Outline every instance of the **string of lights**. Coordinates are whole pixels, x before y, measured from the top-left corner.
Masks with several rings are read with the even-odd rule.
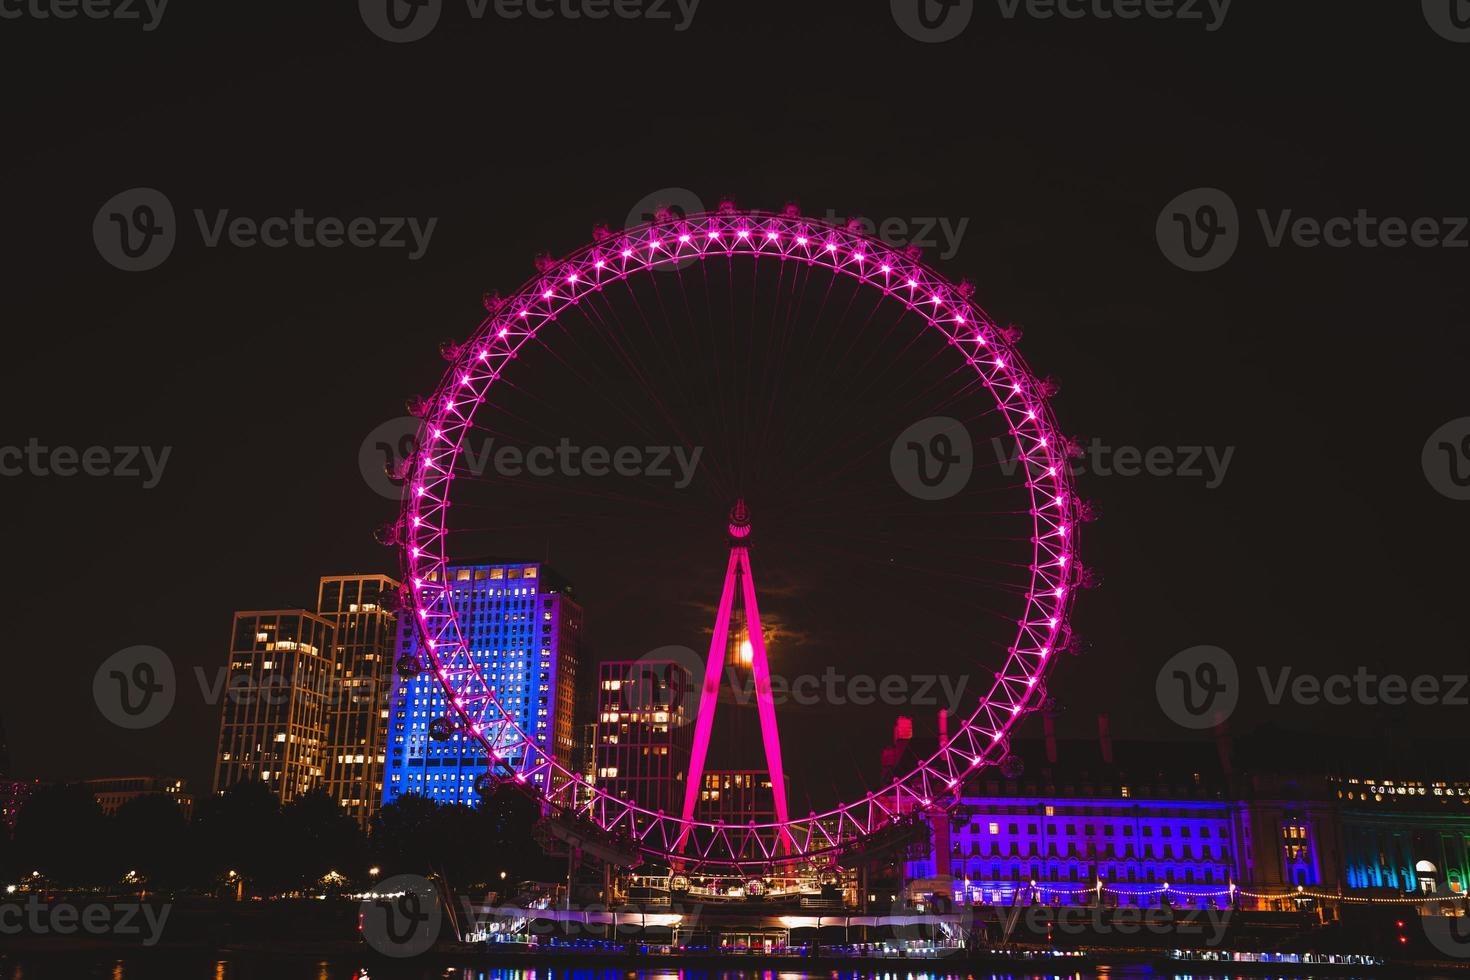
[[[1210,890],[1186,890],[1166,883],[1154,888],[1127,889],[1099,882],[1091,887],[1061,888],[1032,882],[1023,887],[1051,896],[1075,896],[1087,894],[1107,894],[1128,898],[1154,897],[1167,894],[1194,899],[1215,899],[1236,896],[1261,900],[1308,899],[1362,904],[1415,905],[1434,902],[1470,902],[1470,895],[1429,895],[1390,897],[1356,896],[1309,890],[1303,887],[1277,892],[1247,890],[1232,884],[1225,888]],[[1012,883],[979,883],[966,881],[965,890],[978,892],[999,887],[1010,888]]]

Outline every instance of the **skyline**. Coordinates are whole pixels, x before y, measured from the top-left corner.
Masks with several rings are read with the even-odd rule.
[[[1419,453],[1439,426],[1461,415],[1465,300],[1456,250],[1272,246],[1264,229],[1295,216],[1452,214],[1460,197],[1442,117],[1419,93],[1453,85],[1456,54],[1417,15],[1337,25],[1415,53],[1412,79],[1337,78],[1328,93],[1299,55],[1320,45],[1321,21],[1308,11],[1276,11],[1265,31],[1243,9],[1208,43],[1171,49],[1169,27],[988,21],[956,41],[970,57],[939,59],[896,36],[886,13],[835,21],[811,10],[771,14],[795,39],[881,52],[894,73],[927,79],[907,108],[914,130],[951,134],[953,170],[910,148],[906,132],[874,131],[864,96],[828,100],[817,140],[809,113],[775,107],[747,141],[749,103],[778,103],[775,79],[711,80],[703,96],[677,87],[641,109],[656,124],[684,128],[677,160],[617,114],[545,133],[544,151],[510,158],[422,77],[512,89],[525,62],[481,64],[486,50],[532,57],[596,56],[596,33],[440,30],[423,42],[391,49],[325,13],[261,14],[231,32],[183,17],[193,36],[160,29],[139,61],[88,29],[71,35],[79,66],[54,95],[73,102],[63,126],[32,103],[14,107],[29,149],[3,164],[13,186],[38,189],[15,202],[15,223],[34,232],[8,255],[16,314],[33,327],[13,358],[20,379],[4,396],[14,418],[48,410],[16,444],[173,447],[155,488],[127,479],[7,477],[9,541],[29,567],[19,590],[38,604],[19,624],[13,692],[0,697],[14,763],[31,773],[201,772],[187,733],[210,730],[215,708],[184,696],[164,728],[119,738],[91,703],[91,672],[114,652],[141,643],[168,651],[189,694],[196,666],[215,676],[234,608],[309,605],[313,574],[400,571],[369,533],[397,512],[359,474],[361,442],[442,372],[435,346],[478,323],[483,290],[509,290],[532,273],[534,253],[572,249],[598,219],[617,226],[644,195],[686,187],[711,208],[727,192],[746,206],[775,209],[794,196],[811,215],[860,213],[936,240],[928,253],[946,275],[975,277],[978,297],[999,319],[1023,324],[1026,355],[1062,383],[1056,399],[1065,430],[1115,447],[1236,449],[1219,487],[1181,476],[1080,476],[1104,517],[1085,531],[1083,556],[1105,579],[1078,607],[1079,631],[1093,647],[1057,672],[1052,693],[1072,710],[1062,727],[1085,728],[1097,704],[1146,706],[1114,717],[1144,734],[1176,733],[1144,684],[1174,654],[1205,643],[1230,651],[1254,685],[1257,666],[1329,674],[1339,665],[1440,676],[1460,671],[1465,651],[1454,625],[1465,530],[1456,506],[1424,479]],[[130,275],[105,264],[85,230],[104,201],[131,186],[158,186],[188,223],[193,213],[440,216],[426,252],[215,247],[184,235],[160,268]],[[677,585],[646,596],[624,585],[618,562],[583,553],[574,534],[551,531],[522,553],[563,567],[587,596],[598,659],[636,658],[665,643],[700,647],[705,610],[685,611]],[[1158,252],[1154,220],[1188,187],[1223,188],[1246,224],[1237,252],[1217,271],[1187,274]],[[124,71],[155,92],[186,72],[218,108],[196,126],[188,97],[168,93],[124,118],[79,96]],[[309,113],[286,110],[321,77],[354,77],[357,58],[391,52],[402,71],[364,79],[350,101],[308,93]],[[77,596],[34,583],[87,582],[86,629],[66,636],[67,669],[56,670],[54,625],[75,615]],[[707,6],[696,27],[753,42],[772,21]],[[1297,711],[1305,725],[1350,732],[1365,714],[1328,705]],[[762,583],[785,592],[808,583],[784,581],[777,528],[763,542]],[[1281,718],[1257,684],[1232,721],[1244,725]],[[84,163],[93,144],[128,147],[125,162],[105,174]],[[1389,154],[1362,157],[1359,119],[1368,111]],[[250,93],[206,64],[206,49],[242,64]],[[395,134],[369,160],[345,148],[388,125]],[[1425,709],[1408,722],[1426,731],[1453,729],[1452,711]],[[89,277],[87,317],[64,302],[78,268]],[[1367,390],[1363,363],[1396,386],[1391,407]],[[977,86],[969,59],[1026,84]],[[22,50],[8,68],[16,85],[45,66]],[[511,102],[498,108],[504,126],[531,125],[532,110]],[[1094,79],[1094,100],[1080,100],[1059,66]],[[219,175],[205,164],[234,155],[249,179]],[[661,577],[696,565],[671,554],[652,558]],[[553,73],[547,97],[576,100],[579,88]],[[68,398],[50,388],[58,362],[70,365]],[[293,169],[273,166],[282,147],[305,148]],[[728,503],[712,503],[686,527],[718,521]],[[629,83],[654,85],[657,68],[632,65]],[[1274,70],[1240,75],[1241,50]],[[579,149],[604,147],[590,176]],[[772,600],[798,640],[805,624]],[[820,79],[806,83],[840,95],[847,86]],[[239,141],[240,126],[271,138]],[[75,724],[53,734],[56,712]],[[974,126],[949,126],[958,109]]]
[[[0,980],[70,973],[140,977],[537,977],[581,968],[646,980],[754,971],[808,980],[922,970],[933,976],[1450,973],[1470,961],[1470,643],[1462,628],[1470,537],[1470,213],[1456,100],[1470,55],[1470,0],[1374,5],[1173,0],[399,0],[226,7],[147,0],[0,0],[5,115],[0,516],[11,601],[0,718]]]

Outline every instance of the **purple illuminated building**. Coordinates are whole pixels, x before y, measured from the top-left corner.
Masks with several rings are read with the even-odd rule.
[[[1465,894],[1470,874],[1470,781],[1450,779],[1393,779],[1327,775],[1344,762],[1302,749],[1309,762],[1287,760],[1277,736],[1248,742],[1240,760],[1233,742],[1114,742],[1102,717],[1097,741],[1057,741],[1047,720],[1045,740],[1016,747],[1020,773],[992,770],[967,784],[947,820],[937,817],[927,856],[909,861],[904,869],[913,896],[939,895],[970,904],[1048,903],[1065,905],[1290,908],[1315,896],[1398,901]],[[912,724],[900,724],[883,760],[886,769],[911,762]],[[1455,765],[1400,759],[1373,763],[1376,771],[1425,764],[1453,770]]]
[[[948,844],[948,856],[933,849],[928,857],[908,863],[907,876],[924,892],[952,891],[954,900],[977,904],[1010,904],[1017,899],[1067,905],[1093,905],[1102,892],[1104,904],[1156,906],[1165,903],[1203,907],[1232,904],[1232,887],[1242,880],[1242,834],[1246,832],[1240,807],[1229,799],[1223,772],[1206,747],[1205,758],[1166,760],[1152,746],[1135,753],[1131,745],[1114,746],[1105,730],[1097,743],[1065,744],[1066,754],[1060,757],[1057,740],[1018,749],[1026,769],[1012,778],[995,769],[971,783],[949,815],[947,831],[934,834],[934,841]]]

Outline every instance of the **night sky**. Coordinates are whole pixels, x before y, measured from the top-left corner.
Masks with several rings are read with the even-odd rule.
[[[726,194],[745,207],[871,217],[966,224],[952,255],[942,240],[924,254],[946,276],[975,280],[977,300],[997,321],[1022,325],[1026,360],[1061,385],[1053,404],[1063,431],[1115,447],[1234,447],[1225,479],[1084,474],[1079,487],[1103,516],[1083,529],[1083,558],[1105,581],[1080,597],[1074,622],[1091,649],[1061,662],[1052,682],[1063,733],[1085,735],[1106,711],[1118,736],[1184,738],[1155,701],[1154,675],[1174,653],[1205,643],[1229,650],[1248,680],[1232,728],[1268,723],[1354,733],[1394,724],[1421,736],[1463,730],[1466,707],[1428,706],[1404,712],[1268,704],[1255,669],[1448,675],[1470,670],[1463,628],[1470,505],[1436,491],[1420,462],[1426,439],[1444,423],[1466,416],[1466,248],[1435,247],[1271,247],[1255,212],[1442,219],[1468,214],[1460,104],[1470,48],[1438,36],[1418,6],[1236,2],[1216,31],[1196,21],[1007,18],[983,1],[961,37],[938,45],[911,40],[883,4],[702,1],[686,31],[665,20],[473,19],[453,0],[427,39],[394,45],[373,36],[353,6],[175,4],[152,31],[123,21],[7,19],[0,26],[4,88],[5,445],[172,447],[161,479],[1,477],[11,615],[0,707],[17,773],[45,778],[177,772],[207,791],[219,718],[194,681],[223,667],[232,610],[312,604],[318,575],[399,569],[370,531],[397,512],[359,473],[363,439],[441,377],[440,341],[465,338],[481,319],[483,291],[511,291],[534,273],[533,255],[568,253],[660,188],[688,188],[711,208]],[[790,669],[964,673],[970,615],[995,603],[962,591],[957,569],[994,562],[986,522],[952,536],[893,489],[884,453],[900,429],[931,412],[906,388],[862,399],[814,355],[716,357],[652,361],[632,414],[671,404],[730,477],[681,491],[570,484],[542,494],[506,487],[498,529],[475,553],[549,560],[579,587],[594,657],[636,657],[668,643],[700,647],[723,569],[722,521],[732,488],[749,495],[757,517],[756,572],[788,641],[771,649]],[[528,361],[504,439],[621,442],[673,429],[621,423],[597,406],[626,388],[608,368],[584,386],[552,357]],[[212,215],[437,218],[427,249],[205,247],[193,209]],[[111,653],[141,643],[166,650],[181,676],[177,705],[164,723],[141,733],[115,729],[93,704],[92,674]],[[179,215],[179,242],[162,266],[130,274],[102,260],[91,230],[104,201],[135,186],[160,189]],[[1199,186],[1223,189],[1240,209],[1239,249],[1221,269],[1188,273],[1162,255],[1154,225],[1170,199]],[[844,746],[842,726],[881,740],[898,709],[787,714],[789,755],[844,748],[805,765],[831,781],[877,777],[865,740]],[[702,371],[717,360],[757,378],[744,398],[787,398],[773,433],[718,435],[740,412],[714,397]],[[815,433],[832,452],[881,453],[822,507],[812,489],[833,474],[803,443]],[[889,609],[875,604],[905,561],[917,570]],[[736,313],[671,325],[737,334]],[[876,338],[858,351],[901,366]],[[997,662],[984,625],[978,662]]]

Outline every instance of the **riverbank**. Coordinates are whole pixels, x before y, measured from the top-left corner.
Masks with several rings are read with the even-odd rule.
[[[1153,950],[1005,951],[957,951],[940,956],[796,954],[776,952],[644,952],[638,949],[542,950],[511,945],[441,943],[417,956],[404,958],[385,955],[362,943],[350,940],[253,942],[240,944],[162,943],[151,947],[133,946],[92,938],[75,942],[31,937],[25,941],[0,944],[0,956],[13,953],[30,959],[119,955],[142,965],[186,957],[203,960],[222,959],[268,967],[273,962],[317,962],[393,973],[412,964],[415,970],[492,969],[609,969],[663,972],[673,969],[712,971],[776,971],[803,974],[921,972],[933,974],[1093,974],[1124,973],[1271,976],[1302,976],[1470,977],[1470,963],[1457,961],[1331,962],[1320,956],[1309,961],[1232,959],[1179,958]]]

